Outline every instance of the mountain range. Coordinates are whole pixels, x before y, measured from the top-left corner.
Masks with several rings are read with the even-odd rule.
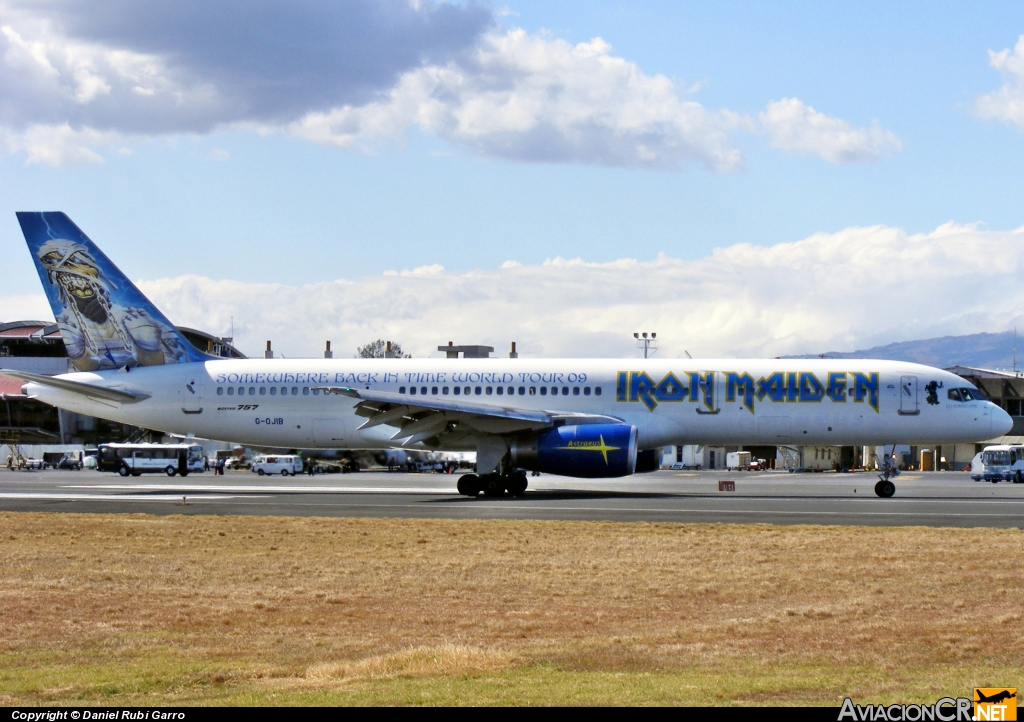
[[[956,365],[994,369],[1013,370],[1014,362],[1015,331],[999,333],[982,333],[958,336],[951,336],[895,343],[851,352],[830,351],[823,354],[807,354],[781,357],[790,358],[885,359],[920,363],[939,368],[948,368]],[[1016,359],[1017,369],[1024,369],[1024,344],[1022,344],[1020,358]]]

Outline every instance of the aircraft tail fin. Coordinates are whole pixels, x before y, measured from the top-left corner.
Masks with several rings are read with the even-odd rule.
[[[80,371],[193,362],[216,358],[197,350],[75,224],[63,212],[18,212],[17,216],[72,363]]]

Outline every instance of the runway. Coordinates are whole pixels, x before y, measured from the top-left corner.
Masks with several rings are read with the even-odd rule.
[[[613,480],[584,480],[544,475],[530,478],[530,488],[523,498],[465,498],[455,492],[457,476],[376,472],[308,477],[258,477],[248,472],[194,474],[184,479],[162,475],[122,478],[114,474],[91,471],[44,471],[24,472],[0,470],[0,510],[54,512],[437,518],[749,523],[893,526],[1024,527],[1024,485],[977,483],[962,473],[907,473],[896,479],[897,495],[890,499],[880,499],[873,494],[873,474],[790,474],[783,472],[744,473],[663,471]],[[718,492],[720,479],[735,480],[735,492]]]

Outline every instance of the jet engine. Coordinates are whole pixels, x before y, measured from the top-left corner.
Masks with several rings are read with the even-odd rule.
[[[511,445],[511,462],[513,467],[545,473],[582,478],[599,478],[620,477],[633,474],[636,469],[638,432],[636,427],[628,424],[580,424],[554,427],[529,436],[519,437]]]

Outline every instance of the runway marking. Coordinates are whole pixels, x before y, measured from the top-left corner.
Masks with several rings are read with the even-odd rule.
[[[445,489],[406,487],[320,487],[266,486],[194,485],[154,484],[114,485],[65,485],[60,488],[75,489],[101,489],[110,490],[133,489],[150,489],[168,491],[175,490],[196,492],[200,491],[225,492],[240,494],[260,493],[363,493],[442,494],[446,495],[459,494],[456,488]]]
[[[176,501],[180,503],[183,496],[188,498],[188,494],[170,495],[134,495],[126,494],[122,495],[94,494],[64,494],[0,492],[0,499],[45,500],[80,501]],[[215,500],[229,500],[243,498],[267,498],[252,496],[241,497],[226,495],[204,495],[197,497],[192,497],[188,502]]]
[[[361,487],[257,486],[146,484],[108,484],[104,485],[62,485],[64,489],[141,490],[193,492],[216,492],[243,495],[274,493],[311,494],[394,494],[417,495],[459,495],[456,488],[401,487]],[[599,489],[567,488],[559,486],[533,488],[533,492],[558,493],[585,493],[589,494],[612,493],[635,493],[656,494],[681,499],[692,498],[711,499],[728,503],[749,499],[772,500],[780,503],[792,501],[793,497],[782,497],[771,495],[740,494],[730,497],[720,496],[716,493],[703,491],[683,492],[653,489],[642,491],[623,489]],[[1024,504],[1024,498],[1007,497],[987,498],[959,497],[897,497],[884,501],[888,504],[929,503],[1002,504]],[[871,495],[843,497],[807,495],[796,497],[799,501],[827,500],[835,502],[848,502],[879,503]]]

